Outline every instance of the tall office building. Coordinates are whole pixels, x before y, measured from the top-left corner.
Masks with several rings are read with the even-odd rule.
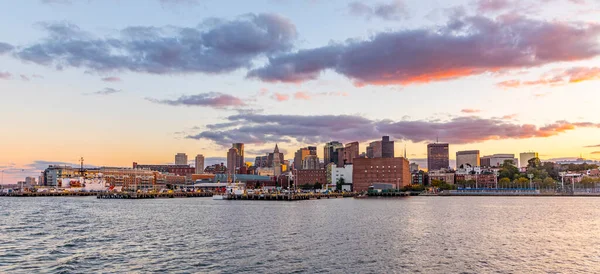
[[[390,141],[389,136],[383,136],[381,141],[375,141],[370,143],[366,150],[367,158],[394,158],[395,153],[394,152],[394,141]]]
[[[435,170],[446,169],[450,168],[449,165],[449,144],[445,143],[433,143],[427,145],[427,162],[428,166],[427,167],[429,171]]]
[[[316,156],[317,154],[317,147],[312,146],[308,146],[310,147],[301,148],[295,152],[294,157],[294,169],[303,169],[303,161],[309,156]]]
[[[175,165],[188,165],[188,158],[186,154],[184,153],[177,153],[175,156]]]
[[[227,173],[229,177],[229,181],[233,181],[234,174],[236,174],[236,169],[237,169],[241,168],[238,166],[239,162],[238,154],[237,149],[232,147],[228,150],[227,157]]]
[[[320,167],[320,163],[319,159],[317,155],[308,155],[302,162],[301,167],[296,169],[303,170],[312,170],[319,169]]]
[[[273,154],[274,155],[273,162],[274,174],[275,176],[279,176],[281,174],[282,170],[282,162],[281,157],[277,157],[281,154],[279,151],[277,143],[276,145]]]
[[[204,156],[200,154],[198,154],[195,158],[195,173],[198,174],[203,174],[204,172]]]
[[[468,166],[474,167],[476,166],[480,166],[480,154],[479,150],[471,150],[467,151],[460,151],[456,152],[456,169],[462,168],[466,168]]]
[[[523,152],[525,153],[520,153],[519,163],[521,168],[526,168],[528,165],[528,161],[531,159],[535,158],[539,158],[539,156],[537,152]]]
[[[336,151],[340,148],[343,148],[343,144],[337,141],[331,141],[333,142],[326,143],[324,147],[324,161],[325,165],[326,165],[333,162],[333,163],[337,163],[338,161],[338,151]]]
[[[354,159],[359,157],[359,143],[357,142],[353,142],[351,143],[347,143],[344,147],[343,149],[338,149],[338,161],[337,165],[340,167],[344,166],[346,164],[352,164]]]
[[[388,136],[383,136],[382,139],[381,144],[382,158],[393,158],[395,157],[394,148],[394,141],[390,141],[390,137]]]
[[[232,147],[237,149],[237,153],[238,153],[237,157],[238,157],[236,165],[237,167],[241,167],[245,165],[244,152],[244,144],[242,143],[234,143],[233,142]]]

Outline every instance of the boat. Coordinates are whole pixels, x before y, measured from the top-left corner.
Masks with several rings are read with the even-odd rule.
[[[212,196],[213,200],[223,200],[227,199],[229,195],[240,195],[245,194],[246,188],[246,187],[245,183],[241,183],[237,182],[239,183],[231,183],[227,184],[225,193],[221,194],[216,194]]]

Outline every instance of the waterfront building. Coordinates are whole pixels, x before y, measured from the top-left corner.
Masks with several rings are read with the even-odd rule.
[[[187,154],[183,153],[177,153],[175,156],[175,165],[189,165],[188,163],[188,159]]]
[[[238,152],[236,148],[233,147],[228,150],[227,157],[227,165],[228,169],[227,173],[229,177],[229,178],[228,182],[234,180],[234,176],[237,172],[239,168],[238,164],[239,164]]]
[[[294,155],[294,161],[293,168],[295,169],[299,169],[302,167],[302,163],[307,156],[308,156],[310,152],[308,148],[301,148],[297,150]]]
[[[244,150],[244,143],[233,143],[232,146],[234,148],[237,150],[237,156],[236,167],[241,167],[245,165]]]
[[[338,162],[338,149],[343,148],[343,144],[337,141],[333,141],[326,143],[324,147],[324,163],[326,164],[333,163],[331,162],[336,163]]]
[[[138,164],[137,162],[133,162],[133,169],[139,169],[155,171],[163,173],[169,173],[189,178],[191,181],[191,175],[196,172],[196,168],[188,165],[156,165]]]
[[[256,169],[256,174],[260,176],[275,176],[275,172],[274,168],[270,167],[261,167]]]
[[[25,180],[25,184],[29,186],[33,186],[37,185],[36,178],[34,177],[26,177]]]
[[[518,166],[521,168],[527,168],[529,160],[535,158],[539,158],[539,156],[537,152],[522,152],[524,153],[520,153],[519,162],[520,165]]]
[[[325,169],[304,169],[300,170],[293,170],[294,176],[294,183],[297,188],[299,188],[304,185],[313,185],[316,183],[320,183],[324,188],[327,183],[327,174]]]
[[[392,184],[398,189],[404,186],[411,184],[411,177],[408,160],[402,157],[396,157],[394,158],[356,158],[353,164],[353,187],[354,191],[367,191],[370,186],[377,183]]]
[[[435,170],[448,169],[450,168],[449,163],[449,144],[445,143],[431,143],[427,145],[427,162],[428,166],[427,167],[429,171]]]
[[[204,160],[205,160],[203,155],[199,154],[195,157],[195,172],[196,174],[200,174],[204,173]]]
[[[479,164],[483,167],[498,167],[502,165],[505,161],[509,161],[512,165],[516,166],[518,162],[514,154],[492,154],[494,155],[485,156],[481,157],[481,164]]]
[[[450,171],[451,170],[443,169],[441,169],[437,170],[433,170],[428,172],[428,182],[430,186],[433,180],[438,180],[446,183],[447,184],[452,184],[452,186],[455,182],[455,173]]]
[[[353,173],[353,165],[351,164],[339,167],[335,164],[331,163],[326,166],[327,184],[329,187],[329,189],[336,190],[339,181],[342,185],[342,191],[352,191]]]
[[[469,150],[467,151],[457,151],[456,154],[456,169],[457,169],[469,166],[480,166],[480,154],[479,150]]]

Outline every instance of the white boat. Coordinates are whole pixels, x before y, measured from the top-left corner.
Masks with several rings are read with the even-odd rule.
[[[226,190],[224,194],[216,194],[212,196],[213,200],[226,200],[228,195],[240,195],[245,194],[246,188],[245,183],[230,183],[226,185]]]

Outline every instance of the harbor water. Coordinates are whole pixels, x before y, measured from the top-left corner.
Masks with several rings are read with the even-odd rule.
[[[206,198],[132,200],[105,200],[92,197],[52,197],[26,198],[2,197],[0,201],[0,273],[174,273],[284,273],[297,272],[372,273],[414,272],[429,273],[530,273],[535,272],[600,273],[600,198],[566,197],[424,197],[357,199],[350,198],[286,202],[276,201],[217,201]]]

